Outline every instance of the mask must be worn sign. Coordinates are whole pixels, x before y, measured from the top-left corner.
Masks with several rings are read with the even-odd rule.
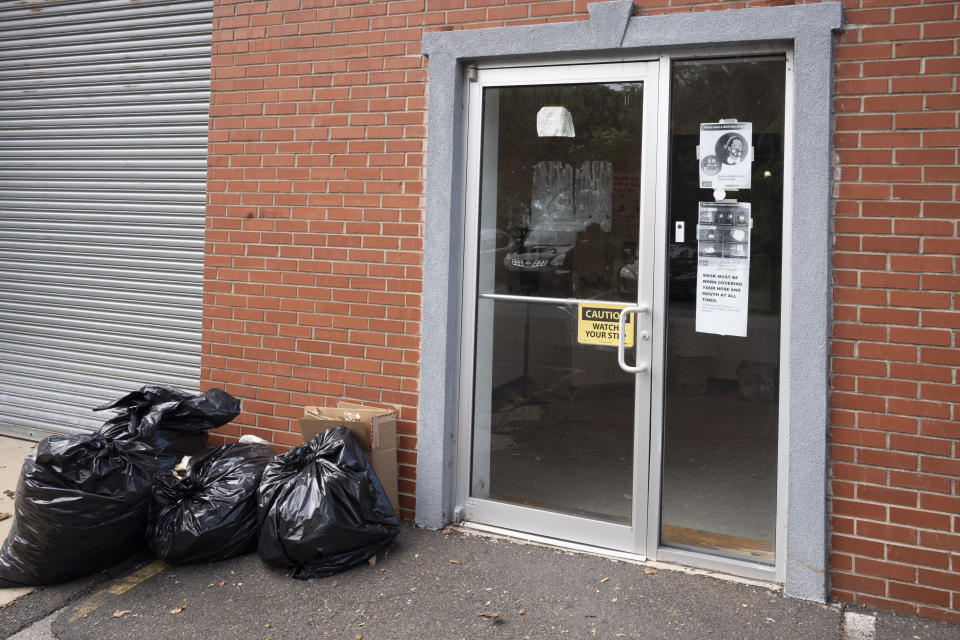
[[[621,311],[631,305],[580,303],[578,307],[578,343],[608,346],[617,346],[619,342],[619,323]],[[634,315],[630,313],[625,324],[625,336],[624,343],[626,347],[632,347],[634,343],[635,324]]]
[[[750,203],[722,202],[718,203],[700,202],[699,207],[697,287],[696,298],[696,332],[745,337],[747,332],[750,256],[751,214]]]

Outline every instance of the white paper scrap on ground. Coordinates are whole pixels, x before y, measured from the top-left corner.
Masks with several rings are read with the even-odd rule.
[[[721,203],[701,202],[699,206],[697,285],[696,298],[696,332],[745,337],[747,333],[750,255],[750,203],[725,202]]]

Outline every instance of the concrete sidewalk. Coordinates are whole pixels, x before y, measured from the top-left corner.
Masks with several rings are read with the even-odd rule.
[[[444,532],[422,530],[407,524],[392,547],[375,560],[330,578],[307,581],[292,580],[286,571],[267,566],[254,554],[210,565],[171,567],[145,554],[99,574],[65,584],[39,588],[0,608],[0,638],[84,640],[112,639],[165,640],[188,637],[256,639],[342,638],[361,639],[605,638],[771,640],[956,640],[960,627],[885,613],[859,612],[786,598],[770,585],[727,579],[668,565],[624,561],[451,529]]]
[[[110,587],[68,607],[52,619],[52,632],[60,639],[111,639],[166,640],[179,637],[234,638],[366,638],[616,638],[841,639],[840,609],[786,598],[768,588],[505,540],[455,532],[447,534],[404,526],[396,544],[373,565],[365,564],[331,578],[303,581],[289,579],[286,571],[267,567],[254,555],[211,565],[183,567],[146,566],[125,592],[111,597]]]
[[[955,626],[886,614],[851,619],[841,608],[790,599],[765,586],[731,581],[651,564],[638,564],[461,532],[426,531],[405,524],[395,544],[373,564],[366,563],[334,577],[309,581],[290,580],[287,572],[264,565],[255,554],[211,565],[170,567],[152,559],[87,593],[17,638],[78,640],[111,639],[166,640],[189,637],[256,639],[470,639],[581,638],[782,640],[947,640],[959,637]],[[41,589],[11,606],[12,610],[45,592]],[[843,621],[863,622],[861,632]]]
[[[0,521],[0,540],[5,540],[13,524],[14,497],[23,460],[35,444],[33,442],[0,436],[0,514],[5,514],[11,516]],[[0,608],[30,592],[31,588],[8,588],[0,590]]]

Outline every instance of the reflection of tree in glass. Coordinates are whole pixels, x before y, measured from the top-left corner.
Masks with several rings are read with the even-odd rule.
[[[566,163],[554,161],[544,161],[536,164],[533,169],[531,210],[530,225],[534,227],[550,222],[563,221],[572,221],[574,217],[574,173],[572,167]]]
[[[595,223],[605,232],[609,233],[611,229],[612,215],[612,166],[610,162],[604,161],[587,161],[576,169],[574,193],[575,203],[575,217],[582,230]]]
[[[611,175],[637,172],[640,166],[641,152],[643,91],[641,83],[531,86],[486,89],[499,94],[497,190],[497,228],[509,230],[517,240],[533,225],[540,214],[533,210],[544,211],[545,201],[534,203],[535,195],[531,193],[535,167],[540,162],[561,162],[573,168],[581,168],[585,162],[605,161],[611,165]],[[536,114],[542,106],[564,106],[571,112],[577,136],[573,138],[537,137]]]

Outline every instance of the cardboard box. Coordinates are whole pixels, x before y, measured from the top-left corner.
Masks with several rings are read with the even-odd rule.
[[[394,410],[370,407],[340,402],[337,408],[323,407],[306,407],[303,418],[299,421],[303,442],[309,442],[320,432],[339,426],[345,426],[352,432],[366,454],[395,511],[399,518],[397,456],[396,415]]]

